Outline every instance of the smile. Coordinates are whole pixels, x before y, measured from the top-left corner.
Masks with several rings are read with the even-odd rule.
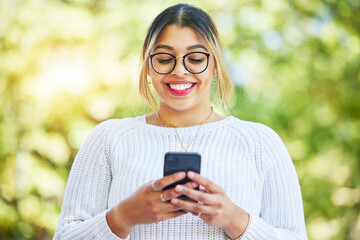
[[[191,93],[194,88],[194,85],[195,87],[196,83],[166,83],[166,85],[168,89],[173,96],[185,96]]]
[[[178,91],[185,90],[190,88],[194,85],[196,84],[192,83],[194,84],[189,83],[187,84],[166,84],[168,85],[170,89]]]

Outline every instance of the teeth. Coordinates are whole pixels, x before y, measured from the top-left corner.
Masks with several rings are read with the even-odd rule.
[[[194,85],[192,84],[169,84],[169,86],[171,89],[179,91],[180,90],[185,90],[192,87]]]

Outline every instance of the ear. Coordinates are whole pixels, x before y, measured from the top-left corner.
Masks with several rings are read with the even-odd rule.
[[[217,78],[217,67],[215,65],[213,71],[213,76],[216,76]]]
[[[151,65],[149,61],[148,60],[147,74],[148,77],[150,77],[150,71]]]
[[[213,58],[214,63],[213,72],[213,76],[216,77],[217,77],[218,73],[217,72],[217,65],[216,60],[214,55]]]
[[[148,75],[147,74],[147,79],[146,80],[149,85],[152,83],[152,80],[150,76]]]

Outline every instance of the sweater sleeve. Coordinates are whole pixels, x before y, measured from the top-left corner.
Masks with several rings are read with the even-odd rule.
[[[305,224],[301,191],[295,168],[285,146],[279,136],[271,128],[265,127],[259,132],[262,144],[261,157],[264,164],[268,165],[264,179],[262,195],[262,205],[260,214],[258,216],[252,215],[250,224],[242,239],[248,240],[266,240],[270,239],[275,240],[307,240],[307,234]]]
[[[108,206],[108,197],[111,180],[111,174],[110,163],[108,160],[106,150],[107,132],[112,120],[99,124],[90,134],[80,149],[75,159],[70,172],[66,188],[60,217],[53,240],[66,239],[97,239],[116,240],[120,239],[113,233],[108,226],[106,219],[106,214]]]

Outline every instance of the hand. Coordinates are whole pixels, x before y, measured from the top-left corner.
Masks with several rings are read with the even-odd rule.
[[[195,201],[184,201],[180,199],[174,198],[171,201],[172,204],[187,211],[191,212],[195,215],[201,214],[200,218],[210,225],[223,228],[224,230],[230,238],[236,238],[242,235],[246,228],[249,221],[249,215],[243,210],[232,202],[227,196],[225,192],[222,188],[211,181],[194,172],[189,171],[188,177],[194,182],[200,185],[200,191],[196,190],[185,185],[178,185],[175,187],[175,191],[180,194],[184,194]]]
[[[132,195],[118,204],[108,212],[106,217],[110,229],[118,236],[125,239],[127,236],[137,224],[146,224],[153,223],[180,216],[180,215],[187,214],[183,210],[182,212],[180,207],[174,205],[167,201],[162,200],[168,200],[179,197],[181,194],[177,193],[174,189],[170,189],[160,192],[155,191],[152,185],[152,182],[148,182],[142,186]],[[154,187],[161,190],[167,186],[185,178],[186,176],[185,172],[179,172],[159,179],[154,182]],[[188,188],[191,189],[198,187],[198,184],[194,182],[189,182],[183,185]],[[161,200],[161,193],[163,198]]]

